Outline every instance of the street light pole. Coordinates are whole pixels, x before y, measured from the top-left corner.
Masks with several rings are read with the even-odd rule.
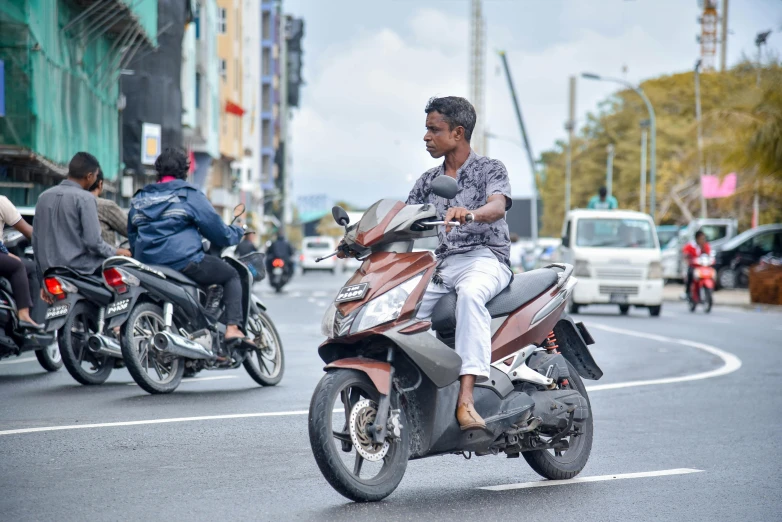
[[[702,115],[700,89],[700,68],[702,63],[700,59],[696,63],[694,70],[696,107],[697,137],[698,156],[699,166],[701,214],[701,218],[707,218],[707,204],[703,190],[704,164],[702,125]]]
[[[650,145],[650,214],[656,223],[656,120],[654,110],[649,100],[643,91],[638,87],[624,80],[615,78],[603,77],[599,75],[590,73],[582,73],[582,77],[587,79],[614,82],[633,90],[642,98],[647,108],[649,114],[650,128],[651,132]]]
[[[614,145],[610,143],[607,147],[607,160],[606,177],[606,181],[607,199],[611,198],[612,194],[613,167],[614,151]]]
[[[646,200],[647,178],[647,140],[649,121],[644,119],[641,123],[641,157],[640,180],[640,202],[639,206],[640,212],[645,213],[646,211]]]
[[[567,121],[565,127],[568,132],[568,141],[566,153],[566,170],[565,193],[565,216],[570,211],[571,207],[572,152],[572,147],[573,135],[575,124],[575,108],[576,76],[570,76],[569,81],[569,116]]]

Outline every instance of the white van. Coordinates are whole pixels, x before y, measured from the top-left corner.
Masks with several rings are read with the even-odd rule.
[[[574,265],[574,275],[579,279],[571,298],[570,311],[576,314],[580,307],[595,304],[617,304],[622,315],[628,313],[630,306],[647,307],[652,316],[660,316],[663,297],[663,284],[660,247],[654,223],[649,215],[634,211],[612,210],[579,210],[569,212],[563,225],[561,255],[563,262]]]
[[[337,257],[331,257],[318,263],[316,259],[326,256],[333,252],[336,248],[337,244],[334,238],[326,236],[311,236],[303,238],[300,259],[300,263],[302,270],[302,274],[313,270],[330,271],[332,274],[336,272],[337,262]]]

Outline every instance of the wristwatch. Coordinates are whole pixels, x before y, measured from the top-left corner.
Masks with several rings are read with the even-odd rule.
[[[474,221],[475,217],[473,213],[471,212],[469,212],[465,217],[466,222],[469,223]]]

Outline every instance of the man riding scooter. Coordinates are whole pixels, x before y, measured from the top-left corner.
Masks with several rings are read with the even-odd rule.
[[[155,161],[158,183],[148,185],[134,196],[129,214],[128,237],[134,257],[143,263],[167,266],[182,273],[200,285],[207,286],[215,284],[222,286],[227,328],[225,334],[226,341],[246,338],[239,326],[243,321],[242,288],[239,274],[232,266],[216,256],[205,254],[202,243],[202,235],[216,247],[225,247],[239,244],[245,231],[238,225],[225,225],[204,194],[186,181],[189,168],[188,158],[184,151],[168,147]]]
[[[455,348],[462,360],[460,379],[461,386],[456,415],[462,430],[485,427],[485,421],[474,408],[473,391],[475,382],[486,380],[490,373],[491,351],[491,317],[485,305],[509,284],[512,274],[509,267],[510,239],[505,213],[512,204],[508,174],[502,162],[478,155],[471,149],[470,140],[477,119],[475,110],[467,99],[456,97],[431,98],[426,107],[426,149],[433,158],[445,158],[443,164],[427,171],[419,178],[408,197],[406,204],[434,204],[445,222],[458,221],[461,227],[441,227],[438,233],[440,244],[435,253],[439,261],[437,274],[425,293],[418,314],[421,319],[430,317],[439,299],[455,289],[458,296],[456,313],[457,321]],[[452,201],[434,195],[430,189],[432,181],[442,174],[457,179],[459,191]]]

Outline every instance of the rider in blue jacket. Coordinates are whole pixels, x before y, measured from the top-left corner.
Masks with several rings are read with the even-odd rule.
[[[202,286],[217,284],[224,286],[223,300],[225,304],[226,340],[245,338],[239,327],[242,322],[242,290],[239,275],[233,267],[218,257],[205,254],[202,245],[202,235],[218,248],[239,244],[243,235],[243,228],[237,225],[226,225],[203,193],[185,181],[188,175],[189,163],[186,154],[179,149],[167,148],[155,161],[158,182],[146,186],[133,197],[128,218],[128,237],[133,255],[139,261],[150,264],[163,265],[179,271]]]

